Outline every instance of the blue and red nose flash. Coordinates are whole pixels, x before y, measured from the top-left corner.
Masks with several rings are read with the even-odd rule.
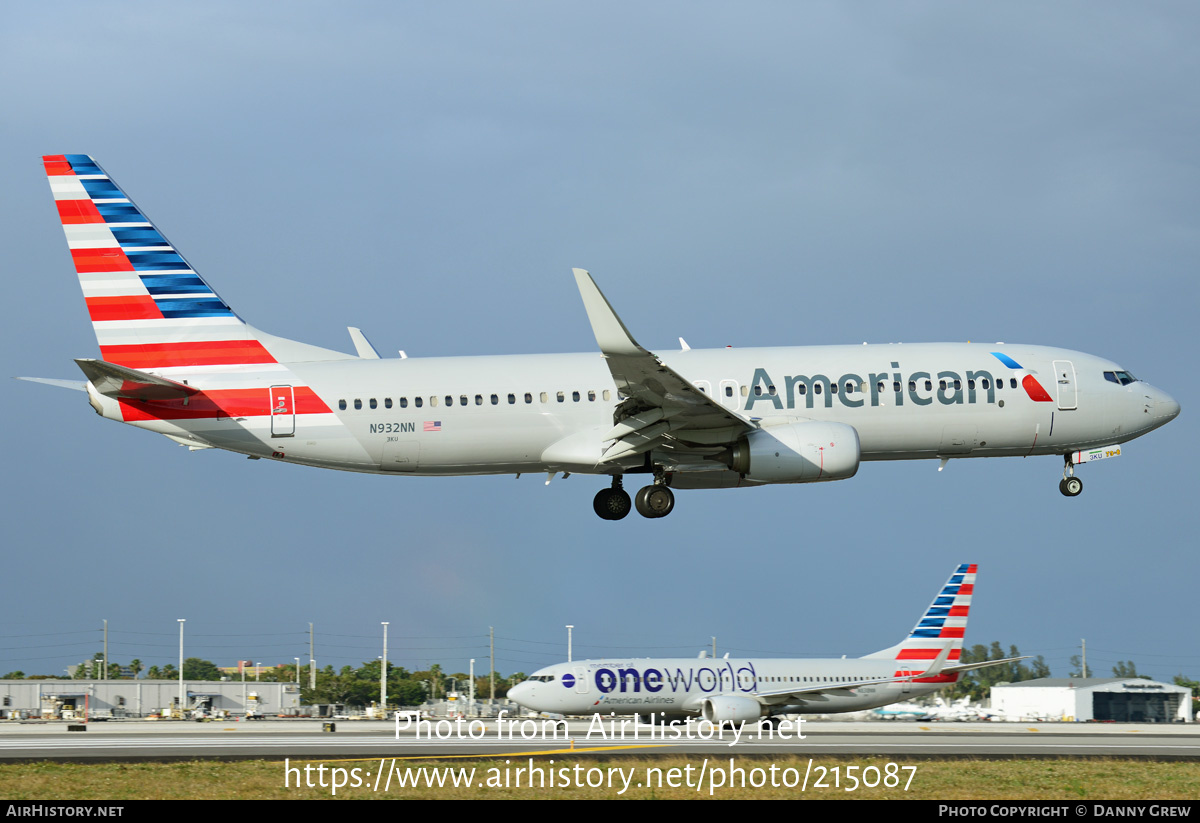
[[[1053,399],[1039,382],[1031,374],[1026,373],[1020,383],[1030,398],[1036,402],[1049,402]],[[1007,367],[1017,371],[1024,371],[1023,367],[1010,357],[1000,352],[990,352]]]

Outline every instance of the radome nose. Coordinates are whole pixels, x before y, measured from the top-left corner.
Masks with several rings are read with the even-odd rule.
[[[1180,404],[1173,398],[1165,392],[1159,391],[1157,401],[1158,417],[1165,418],[1163,422],[1168,422],[1176,417],[1180,414],[1181,408]]]
[[[523,698],[528,698],[531,688],[528,683],[522,682],[510,688],[507,694],[509,699],[520,704],[524,704]]]

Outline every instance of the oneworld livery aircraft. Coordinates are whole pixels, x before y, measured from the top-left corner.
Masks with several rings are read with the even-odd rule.
[[[267,334],[245,323],[211,288],[102,169],[87,155],[53,155],[42,158],[101,351],[100,359],[77,359],[87,381],[36,380],[83,390],[101,416],[162,434],[192,449],[219,448],[259,458],[333,469],[400,475],[548,474],[594,474],[612,478],[594,497],[594,509],[602,519],[620,520],[634,507],[647,518],[665,517],[674,507],[673,489],[723,488],[852,478],[863,461],[951,458],[1052,455],[1064,458],[1061,493],[1075,497],[1083,488],[1074,466],[1120,454],[1122,444],[1166,423],[1179,414],[1179,403],[1109,360],[1073,351],[1029,345],[932,344],[693,350],[654,354],[637,343],[585,270],[573,271],[600,353],[382,359],[359,329],[349,329],[357,354],[350,355]],[[645,474],[649,482],[632,499],[622,486],[626,474]]]
[[[960,564],[908,636],[895,646],[855,659],[741,659],[715,658],[651,659],[589,660],[562,663],[541,669],[509,691],[508,698],[535,711],[568,715],[603,713],[644,715],[652,721],[698,715],[715,724],[746,722],[788,714],[835,713],[865,710],[908,700],[957,682],[962,672],[1021,660],[1016,658],[967,664],[959,664],[978,566]]]

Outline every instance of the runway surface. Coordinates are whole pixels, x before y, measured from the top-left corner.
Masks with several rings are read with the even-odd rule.
[[[718,739],[714,730],[696,726],[674,731],[660,727],[616,727],[572,720],[565,731],[540,730],[530,723],[499,724],[489,719],[471,724],[445,722],[397,732],[395,723],[375,721],[336,721],[336,731],[324,732],[319,720],[275,720],[255,722],[124,721],[91,723],[84,732],[68,732],[62,721],[40,724],[5,722],[0,725],[0,760],[67,760],[74,761],[281,758],[329,760],[523,755],[559,753],[649,754],[762,755],[875,755],[898,757],[1135,757],[1165,760],[1200,759],[1200,725],[1029,723],[963,723],[806,721],[798,728],[784,729],[785,739],[749,728],[737,738],[726,728]]]

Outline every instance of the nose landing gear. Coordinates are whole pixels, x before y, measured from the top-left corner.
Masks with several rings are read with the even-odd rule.
[[[1059,487],[1060,492],[1065,496],[1072,497],[1078,496],[1082,491],[1083,486],[1082,480],[1074,476],[1074,465],[1069,454],[1064,457],[1065,464],[1064,467],[1063,478],[1060,482]]]

